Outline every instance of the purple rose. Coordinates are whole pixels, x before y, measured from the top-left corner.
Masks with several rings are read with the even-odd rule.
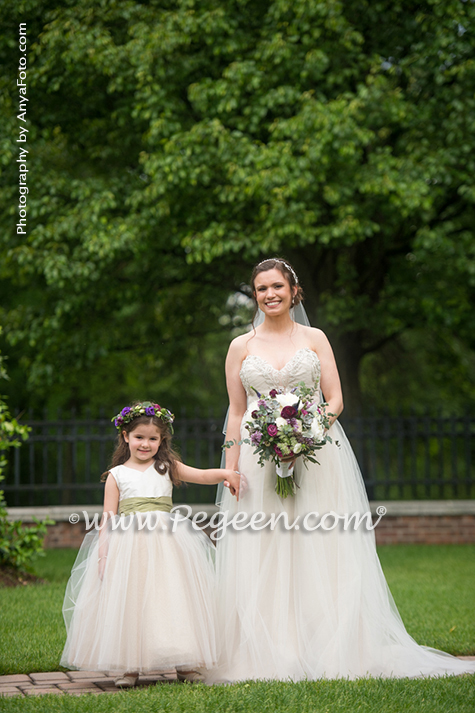
[[[267,431],[268,435],[272,437],[277,435],[278,433],[278,429],[276,425],[277,424],[269,424],[267,427]]]
[[[129,407],[124,407],[121,412],[122,417],[123,416],[126,416],[131,410],[131,408]]]
[[[257,419],[258,417],[258,412],[259,411],[255,410],[251,413],[251,417],[254,419]]]
[[[153,416],[155,415],[155,411],[153,407],[146,407],[145,410],[145,414],[148,416]]]
[[[274,446],[274,450],[277,455],[281,458],[283,457],[283,453],[282,452],[278,446]]]
[[[253,443],[255,445],[259,445],[260,442],[262,438],[262,434],[259,432],[254,432],[251,436],[251,443]]]
[[[269,394],[271,398],[275,398],[277,396],[277,392],[276,389],[272,389],[269,393]]]
[[[282,409],[281,413],[281,417],[287,419],[292,419],[297,413],[296,409],[294,407],[290,406],[286,406]]]

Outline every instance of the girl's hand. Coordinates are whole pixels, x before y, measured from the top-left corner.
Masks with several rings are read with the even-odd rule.
[[[224,470],[226,474],[226,478],[223,483],[224,486],[229,488],[232,495],[235,495],[239,502],[239,497],[243,495],[245,491],[247,486],[247,482],[245,476],[241,472],[229,469]]]

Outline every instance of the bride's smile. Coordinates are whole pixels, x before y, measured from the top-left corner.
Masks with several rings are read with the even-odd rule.
[[[285,279],[280,271],[276,269],[272,269],[265,272],[259,273],[256,279],[255,288],[255,297],[258,305],[263,312],[270,315],[285,313],[289,310],[292,304],[293,293],[289,282]]]

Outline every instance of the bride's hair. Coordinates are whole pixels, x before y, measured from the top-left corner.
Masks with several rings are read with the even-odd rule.
[[[292,306],[295,306],[299,304],[303,301],[304,295],[303,291],[299,283],[297,275],[291,264],[287,261],[281,258],[270,258],[258,263],[253,269],[250,284],[257,314],[257,301],[255,297],[255,281],[258,274],[273,269],[279,270],[288,282],[292,290],[297,286],[297,292],[292,302]]]
[[[135,430],[139,425],[146,424],[153,424],[159,429],[161,438],[159,447],[154,459],[154,468],[162,475],[168,472],[170,478],[174,486],[182,485],[177,473],[176,463],[181,461],[179,454],[172,448],[172,435],[168,424],[156,416],[152,416],[142,415],[135,418],[128,423],[124,424],[117,436],[116,446],[112,456],[110,465],[108,470],[102,474],[101,481],[105,481],[109,473],[109,469],[125,463],[130,457],[130,448],[124,437],[123,430],[128,434]]]

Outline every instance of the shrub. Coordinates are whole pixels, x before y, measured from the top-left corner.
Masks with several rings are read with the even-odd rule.
[[[0,489],[0,567],[13,568],[20,571],[31,571],[33,560],[39,555],[44,555],[43,546],[48,524],[54,524],[50,519],[40,522],[35,519],[35,525],[29,526],[23,526],[21,521],[8,522],[4,492]],[[0,394],[0,482],[5,478],[2,474],[7,462],[6,454],[9,449],[19,447],[24,440],[28,438],[29,427],[18,423],[17,419],[11,417],[3,397]],[[0,378],[8,379],[2,355],[0,353]]]

